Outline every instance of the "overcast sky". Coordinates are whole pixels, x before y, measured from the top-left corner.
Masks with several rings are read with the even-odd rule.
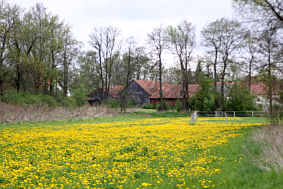
[[[83,49],[89,49],[89,35],[94,27],[107,26],[111,25],[120,29],[123,39],[133,36],[139,45],[144,45],[147,40],[147,34],[152,31],[154,27],[173,25],[178,25],[181,21],[186,20],[190,22],[195,26],[198,42],[199,42],[200,31],[205,25],[221,17],[229,18],[233,18],[232,4],[232,0],[9,0],[26,9],[29,9],[38,2],[42,3],[46,7],[48,12],[59,16],[61,20],[70,25],[73,33],[76,39],[84,43]],[[202,54],[199,47],[196,54]]]

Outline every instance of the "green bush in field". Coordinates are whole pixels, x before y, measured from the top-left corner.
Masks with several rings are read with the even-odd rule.
[[[26,100],[23,93],[19,92],[21,93],[17,93],[17,91],[13,90],[9,91],[8,91],[2,96],[1,101],[5,103],[12,104],[26,104]]]
[[[154,106],[151,104],[145,104],[141,107],[144,109],[154,109]]]
[[[215,103],[215,99],[216,101],[218,95],[216,91],[212,85],[212,83],[209,79],[203,78],[202,78],[200,82],[200,89],[195,95],[190,98],[189,103],[192,110],[205,111],[213,111],[217,108]]]
[[[162,101],[156,105],[156,109],[159,111],[164,111],[169,110],[169,106],[167,102],[166,101]]]
[[[68,97],[60,96],[56,98],[58,105],[61,106],[69,108],[73,108],[77,106],[76,101],[73,97]]]
[[[252,95],[250,93],[246,87],[242,85],[237,85],[239,84],[235,83],[232,88],[228,96],[228,100],[226,101],[225,108],[227,110],[240,111],[257,110],[257,108],[255,102],[255,97]]]
[[[46,105],[50,107],[53,107],[58,106],[58,103],[54,97],[47,95],[42,95],[44,94],[38,95],[26,92],[20,92],[18,93],[14,90],[10,90],[12,91],[7,91],[1,99],[2,102],[10,104],[25,105]]]
[[[117,100],[113,99],[109,99],[104,102],[104,103],[107,107],[112,108],[119,108],[120,106],[120,104]]]
[[[177,112],[181,112],[183,108],[183,106],[180,100],[177,100],[176,105],[175,103],[175,108]]]
[[[79,88],[72,90],[71,96],[75,101],[76,105],[80,107],[86,104],[87,102],[87,93],[86,89],[81,87],[82,88]]]
[[[41,100],[42,104],[48,105],[50,107],[54,107],[58,106],[58,104],[55,98],[51,96],[47,95],[40,95],[39,99]]]
[[[132,107],[136,106],[136,104],[134,100],[135,99],[130,99],[127,104],[128,107]]]

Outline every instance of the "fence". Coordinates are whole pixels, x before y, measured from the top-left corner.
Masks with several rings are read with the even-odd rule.
[[[209,112],[203,111],[199,111],[197,112],[199,117],[263,117],[267,116],[267,113],[262,111],[217,111]]]

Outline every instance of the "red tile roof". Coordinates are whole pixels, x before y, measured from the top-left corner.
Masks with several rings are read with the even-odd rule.
[[[140,80],[136,80],[137,83],[149,94],[151,99],[158,98],[160,98],[160,93],[159,89],[160,89],[159,85],[159,81]],[[163,98],[183,98],[182,94],[181,96],[182,87],[181,85],[171,84],[167,82],[162,82],[163,96]],[[256,83],[252,83],[251,86],[251,93],[254,95],[263,95],[267,94],[267,87],[264,83],[260,82]],[[190,84],[189,87],[189,96],[193,96],[199,89],[199,85],[197,84]],[[226,85],[231,85],[235,84],[235,82],[225,82]],[[220,82],[217,82],[218,85],[220,85]]]
[[[163,93],[163,98],[171,98],[178,99],[183,98],[182,92],[182,87],[181,85],[169,84],[164,86],[162,91]],[[199,85],[195,84],[190,84],[189,87],[189,96],[193,96],[197,91],[199,89]],[[158,90],[152,94],[150,98],[152,99],[156,98],[160,98],[160,91]]]
[[[143,80],[135,80],[136,84],[137,83],[150,95],[157,91],[157,89],[158,91],[160,87],[160,83],[159,81]],[[167,82],[162,82],[162,85],[171,85]]]
[[[151,99],[158,98],[160,98],[160,82],[158,81],[140,80],[135,80],[150,96]],[[181,96],[182,86],[180,85],[173,84],[166,82],[162,82],[162,86],[163,98],[183,98],[182,94]],[[189,95],[191,96],[197,92],[199,86],[196,84],[192,84],[194,85],[189,85]]]
[[[252,83],[251,86],[251,93],[254,95],[266,95],[268,90],[267,86],[263,83],[262,82],[260,83]]]

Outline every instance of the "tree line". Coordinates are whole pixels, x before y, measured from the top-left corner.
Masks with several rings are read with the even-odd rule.
[[[89,43],[91,48],[87,51],[80,51],[81,43],[73,37],[70,27],[57,16],[47,12],[46,8],[41,4],[37,4],[26,12],[19,6],[2,1],[0,7],[0,95],[4,96],[7,91],[28,92],[35,94],[44,94],[56,97],[65,97],[80,94],[86,94],[95,89],[101,89],[103,96],[107,96],[111,87],[118,85],[127,86],[132,79],[141,79],[158,80],[162,89],[162,81],[168,81],[182,85],[183,105],[185,109],[189,109],[189,92],[188,84],[200,83],[200,79],[204,77],[213,81],[213,86],[216,91],[218,81],[220,84],[220,95],[215,101],[219,109],[224,109],[225,102],[224,91],[225,81],[245,80],[250,91],[252,80],[266,81],[268,88],[269,106],[272,107],[272,97],[274,89],[274,83],[281,80],[282,69],[283,39],[282,2],[278,0],[234,0],[235,9],[238,13],[239,19],[233,20],[224,18],[213,21],[204,27],[201,32],[201,41],[196,41],[196,34],[194,26],[188,21],[183,21],[176,26],[157,27],[148,33],[147,46],[139,46],[132,36],[123,40],[119,29],[112,26],[100,27],[94,27],[89,36]],[[164,63],[165,56],[170,53],[174,56],[174,66],[168,69]],[[201,47],[203,56],[196,56],[197,47]],[[160,89],[160,98],[164,95]]]

